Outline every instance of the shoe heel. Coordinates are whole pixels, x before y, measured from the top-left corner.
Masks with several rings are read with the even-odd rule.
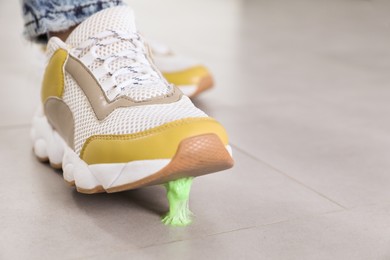
[[[39,160],[45,162],[49,161],[53,168],[60,169],[62,165],[62,160],[64,153],[64,142],[60,136],[56,133],[50,125],[45,116],[41,107],[39,107],[33,119],[31,132],[30,133],[33,145],[33,149],[34,153]]]
[[[65,181],[71,185],[75,185],[78,192],[87,194],[91,194],[95,193],[106,192],[101,185],[95,177],[91,172],[87,164],[80,159],[70,148],[66,148],[63,160],[63,176]]]

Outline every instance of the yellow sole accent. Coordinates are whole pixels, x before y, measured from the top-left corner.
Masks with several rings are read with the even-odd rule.
[[[188,97],[193,98],[195,98],[196,97],[203,92],[213,87],[214,83],[214,81],[211,75],[209,75],[201,79],[198,85],[197,91]]]
[[[163,75],[166,79],[169,82],[175,85],[198,85],[203,78],[209,76],[210,76],[209,71],[203,66],[197,66],[181,71],[169,73],[163,73]]]
[[[43,103],[45,102],[47,98],[54,96],[61,98],[64,90],[64,65],[68,57],[68,52],[63,49],[58,49],[53,55],[50,60],[46,68],[44,75],[42,86],[41,98]]]
[[[221,140],[216,134],[206,134],[204,135],[194,136],[181,141],[175,154],[169,164],[155,173],[143,179],[130,183],[110,188],[106,190],[100,185],[97,186],[91,189],[85,189],[77,187],[75,181],[64,181],[70,186],[76,186],[77,191],[81,193],[90,194],[106,192],[109,193],[117,192],[139,188],[152,185],[161,184],[184,177],[194,177],[221,171],[232,167],[234,162]],[[48,158],[37,158],[41,161],[50,162]],[[51,167],[54,164],[50,163]]]
[[[134,189],[142,187],[166,183],[173,180],[188,177],[195,177],[204,175],[228,169],[234,166],[234,161],[217,135],[213,134],[206,134],[204,135],[196,136],[185,139],[180,143],[176,153],[169,164],[161,170],[150,176],[135,182],[107,189],[106,192],[111,193]]]
[[[212,118],[188,118],[171,122],[139,133],[123,135],[98,135],[88,138],[81,151],[80,156],[87,164],[120,163],[138,160],[167,159],[172,158],[175,154],[181,141],[190,137],[206,134],[216,134],[225,146],[228,144],[228,137],[226,132],[222,125]]]

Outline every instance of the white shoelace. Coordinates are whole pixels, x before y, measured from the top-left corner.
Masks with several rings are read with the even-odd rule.
[[[150,86],[163,83],[166,87],[166,84],[160,74],[151,63],[148,58],[148,52],[141,36],[137,33],[126,33],[117,31],[109,30],[100,33],[91,37],[73,50],[73,54],[78,57],[88,67],[95,62],[102,64],[92,71],[101,84],[104,91],[109,99],[113,99],[121,95],[126,95],[132,88],[140,86]],[[121,43],[124,41],[129,42],[131,47],[102,57],[98,53],[98,49],[104,47]],[[119,66],[115,63],[121,60],[126,62],[127,66]],[[110,68],[110,65],[114,65],[115,69]]]

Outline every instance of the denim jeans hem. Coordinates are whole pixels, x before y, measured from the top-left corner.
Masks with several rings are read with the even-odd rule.
[[[97,12],[110,7],[121,5],[123,4],[122,0],[92,0],[94,1],[78,0],[67,1],[61,0],[23,0],[23,12],[25,24],[24,25],[24,35],[28,40],[33,41],[43,42],[47,41],[47,32],[54,32],[63,31],[82,22],[90,16]]]

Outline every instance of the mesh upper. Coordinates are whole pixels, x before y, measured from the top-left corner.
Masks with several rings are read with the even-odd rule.
[[[118,108],[115,110],[103,120],[99,121],[96,117],[85,94],[70,75],[65,72],[65,86],[63,96],[63,100],[69,107],[72,112],[74,121],[74,144],[75,152],[79,154],[86,140],[93,135],[103,135],[110,134],[114,135],[127,134],[131,134],[143,131],[177,120],[193,117],[207,117],[206,114],[194,106],[188,97],[184,96],[177,102],[165,104],[146,105]],[[123,31],[127,30],[130,31],[135,30],[133,18],[131,9],[124,7],[115,7],[99,12],[80,25],[72,34],[68,39],[67,44],[72,46],[76,46],[93,34],[112,27]],[[147,99],[157,95],[166,94],[171,88],[157,84],[149,86],[135,86],[131,88],[131,94],[134,99],[139,100]],[[47,53],[49,57],[60,47],[65,48],[59,44],[56,39],[51,39],[48,44]],[[101,54],[109,54],[120,50],[127,43],[121,43],[116,46],[104,48],[100,49]],[[128,60],[118,60],[118,63],[111,65],[116,67],[127,66],[131,66]],[[90,65],[90,69],[93,70],[101,65],[100,61],[95,61]]]
[[[134,16],[131,8],[124,6],[120,6],[106,9],[97,13],[79,25],[68,38],[66,42],[72,48],[77,48],[84,42],[90,38],[104,31],[110,30],[119,31],[131,34],[137,32],[134,20]],[[171,94],[172,89],[157,71],[156,76],[162,79],[152,84],[144,84],[147,86],[140,89],[139,85],[135,86],[128,86],[122,89],[116,89],[113,96],[109,91],[105,91],[107,99],[112,100],[119,95],[127,96],[136,101],[143,101]],[[128,40],[124,40],[108,45],[98,46],[96,53],[99,57],[106,57],[127,50],[134,49],[134,45]],[[130,59],[119,59],[110,63],[109,67],[112,72],[126,67],[131,67],[134,62]],[[131,79],[135,76],[130,73],[115,78],[118,85]],[[93,72],[104,63],[100,60],[96,60],[87,67]],[[86,48],[77,55],[77,58],[81,58],[88,53],[90,48]],[[102,84],[108,77],[102,77],[97,80]]]
[[[102,10],[89,18],[79,25],[69,36],[66,43],[71,46],[76,47],[89,38],[89,37],[106,30],[117,30],[131,33],[136,31],[136,29],[133,12],[131,8],[126,6],[119,6]]]
[[[119,108],[113,111],[108,117],[101,121],[97,120],[95,115],[85,95],[71,76],[68,74],[65,75],[65,89],[63,97],[64,102],[68,105],[73,114],[75,126],[75,140],[74,145],[76,154],[79,154],[86,139],[94,135],[113,134],[132,134],[165,124],[173,121],[191,117],[207,117],[207,115],[199,109],[194,106],[188,97],[184,96],[177,102],[166,104],[146,105],[133,107]]]

